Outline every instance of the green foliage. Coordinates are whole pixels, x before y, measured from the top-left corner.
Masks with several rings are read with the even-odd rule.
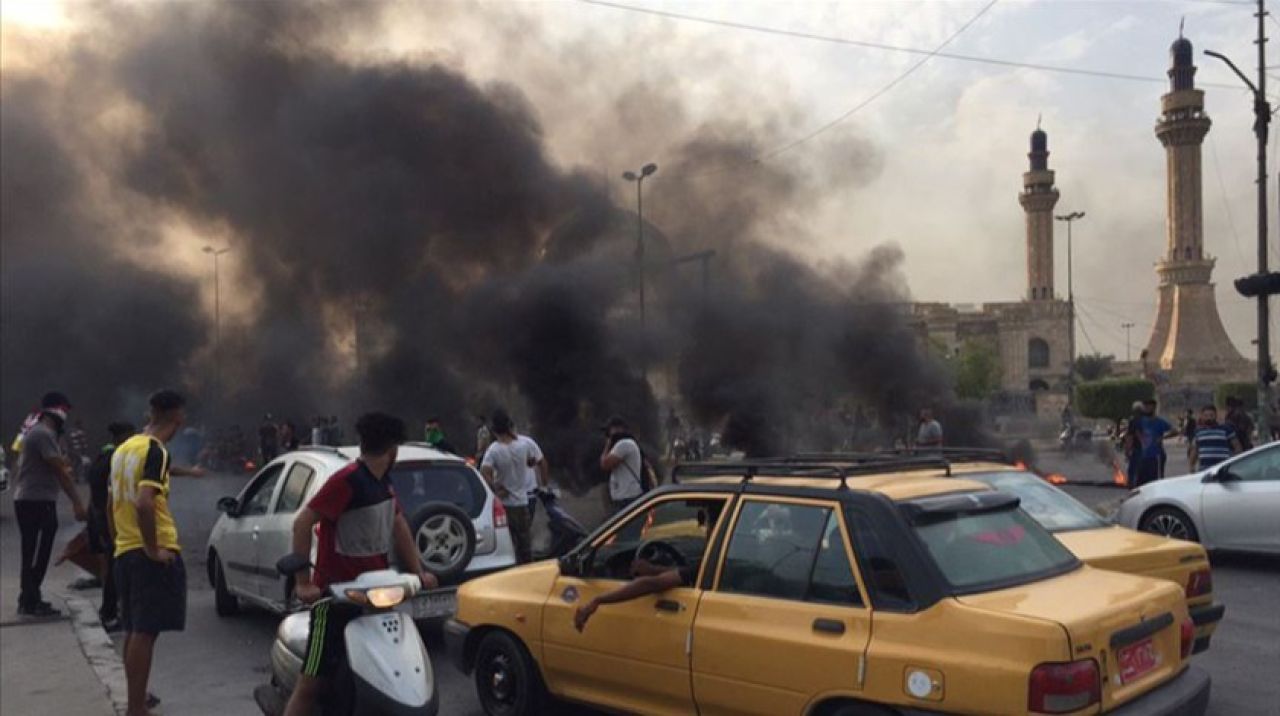
[[[1155,386],[1151,381],[1136,379],[1111,379],[1083,383],[1076,386],[1075,393],[1075,403],[1077,411],[1085,417],[1118,421],[1131,414],[1133,402],[1155,398]]]
[[[1076,375],[1083,381],[1097,381],[1111,376],[1113,364],[1115,357],[1111,355],[1105,355],[1098,353],[1086,355],[1081,355],[1076,358],[1075,365]]]
[[[1002,369],[999,355],[995,346],[990,341],[968,340],[962,346],[958,354],[948,358],[957,398],[968,400],[984,400],[1000,388]]]
[[[1256,383],[1250,382],[1230,382],[1219,385],[1215,391],[1215,403],[1220,407],[1225,407],[1227,397],[1234,396],[1242,401],[1246,410],[1252,411],[1258,408],[1258,388]]]

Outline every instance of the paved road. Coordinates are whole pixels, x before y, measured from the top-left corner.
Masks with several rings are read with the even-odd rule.
[[[164,713],[196,716],[255,713],[250,692],[266,679],[267,652],[277,619],[263,613],[251,613],[225,620],[214,615],[212,594],[204,576],[203,546],[216,515],[212,508],[219,495],[234,494],[245,481],[244,477],[210,477],[199,480],[176,478],[172,499],[187,554],[191,583],[188,629],[184,634],[162,637],[158,647],[153,690],[165,700]],[[1219,628],[1211,650],[1195,659],[1212,673],[1215,680],[1210,714],[1214,716],[1280,716],[1280,618],[1276,617],[1275,601],[1280,592],[1280,561],[1218,556],[1214,561],[1216,594],[1228,607],[1227,619]],[[454,716],[480,716],[472,685],[444,662],[442,645],[436,636],[428,635],[428,648],[432,654],[442,699],[442,713]],[[1041,456],[1040,467],[1083,479],[1097,479],[1110,470],[1091,460],[1064,461],[1048,453]],[[1122,492],[1112,488],[1069,488],[1091,506],[1117,499]],[[591,501],[575,508],[586,518]]]

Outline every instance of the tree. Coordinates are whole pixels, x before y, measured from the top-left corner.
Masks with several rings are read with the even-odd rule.
[[[968,340],[961,347],[960,351],[949,359],[956,394],[960,399],[984,400],[1000,387],[1002,372],[999,354],[992,342],[979,340]]]
[[[1103,355],[1099,353],[1081,355],[1076,358],[1075,365],[1075,372],[1083,382],[1098,381],[1111,376],[1115,357],[1111,355]]]
[[[1117,423],[1131,413],[1134,402],[1155,398],[1155,386],[1151,381],[1136,379],[1109,379],[1078,384],[1075,390],[1075,404],[1079,412],[1086,417],[1111,420]]]

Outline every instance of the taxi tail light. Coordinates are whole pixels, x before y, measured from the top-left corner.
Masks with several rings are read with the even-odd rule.
[[[1101,701],[1101,687],[1097,663],[1092,658],[1072,662],[1039,664],[1030,674],[1029,687],[1028,710],[1032,712],[1054,714],[1075,712]]]
[[[1189,598],[1200,596],[1210,593],[1213,587],[1212,582],[1212,575],[1209,569],[1192,572],[1188,580],[1186,588],[1186,597]]]
[[[1183,659],[1188,658],[1192,653],[1195,641],[1195,627],[1194,623],[1190,618],[1182,622],[1180,626],[1180,637],[1181,655]]]
[[[495,497],[493,504],[493,520],[495,529],[508,527],[508,523],[507,514],[505,508],[500,501]]]

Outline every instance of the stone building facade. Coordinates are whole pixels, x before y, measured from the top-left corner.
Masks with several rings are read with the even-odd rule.
[[[1036,400],[1024,403],[1046,412],[1060,409],[1065,399],[1070,368],[1071,316],[1069,303],[1055,292],[1054,251],[1054,208],[1059,198],[1054,173],[1048,166],[1048,138],[1044,131],[1038,128],[1031,135],[1028,170],[1023,176],[1023,189],[1017,198],[1025,213],[1027,268],[1027,292],[1021,301],[986,303],[979,306],[941,303],[917,303],[912,305],[910,319],[923,340],[933,348],[951,355],[959,355],[979,344],[985,344],[999,355],[1002,392],[1013,395],[1035,396]]]

